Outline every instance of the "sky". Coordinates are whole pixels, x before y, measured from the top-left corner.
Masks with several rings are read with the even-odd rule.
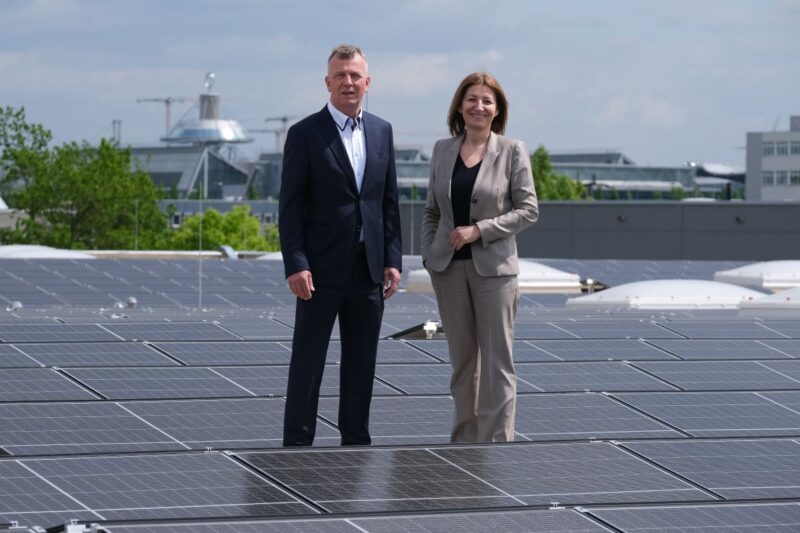
[[[542,144],[550,151],[619,150],[642,165],[682,165],[689,161],[724,164],[743,170],[746,131],[788,130],[789,116],[800,112],[800,0],[423,0],[321,1],[283,0],[0,0],[0,106],[25,107],[29,119],[53,131],[55,142],[95,141],[112,135],[112,119],[122,120],[122,144],[140,145],[155,142],[164,134],[164,104],[136,102],[145,97],[195,97],[204,90],[205,73],[214,71],[223,115],[253,130],[277,126],[263,121],[266,117],[306,115],[321,109],[329,97],[324,82],[329,51],[340,42],[361,46],[367,57],[371,82],[366,109],[392,122],[397,143],[430,149],[437,138],[447,136],[446,113],[456,86],[471,71],[489,71],[501,82],[510,104],[507,136],[523,140],[531,150]],[[254,142],[240,148],[248,156],[275,148],[273,133],[253,133]],[[190,103],[174,103],[173,123],[190,109]]]

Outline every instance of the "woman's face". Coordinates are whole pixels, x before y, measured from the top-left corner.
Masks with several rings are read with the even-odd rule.
[[[468,87],[461,104],[459,110],[464,118],[466,128],[471,130],[486,131],[490,130],[493,119],[497,116],[498,112],[496,101],[496,96],[493,90],[487,86],[476,84]]]

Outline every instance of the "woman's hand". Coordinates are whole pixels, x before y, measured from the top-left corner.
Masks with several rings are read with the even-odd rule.
[[[465,245],[476,241],[481,237],[480,230],[477,225],[472,225],[470,226],[460,226],[454,229],[450,234],[449,238],[451,246],[454,250],[458,251]]]

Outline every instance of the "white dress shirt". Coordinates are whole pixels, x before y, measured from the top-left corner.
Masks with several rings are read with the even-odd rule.
[[[366,156],[366,148],[363,130],[362,113],[360,109],[355,121],[355,127],[353,127],[353,120],[333,106],[329,100],[327,107],[336,124],[353,170],[358,191],[361,191],[365,168]]]

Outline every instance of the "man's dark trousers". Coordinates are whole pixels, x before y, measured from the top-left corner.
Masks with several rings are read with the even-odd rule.
[[[342,445],[367,445],[371,443],[368,426],[378,340],[384,304],[381,284],[374,282],[370,275],[363,245],[358,245],[351,278],[344,285],[317,287],[310,301],[297,300],[292,352],[289,374],[284,431],[284,446],[307,446],[312,444],[315,434],[319,391],[325,365],[330,335],[338,314],[341,344],[340,387],[338,422]]]

